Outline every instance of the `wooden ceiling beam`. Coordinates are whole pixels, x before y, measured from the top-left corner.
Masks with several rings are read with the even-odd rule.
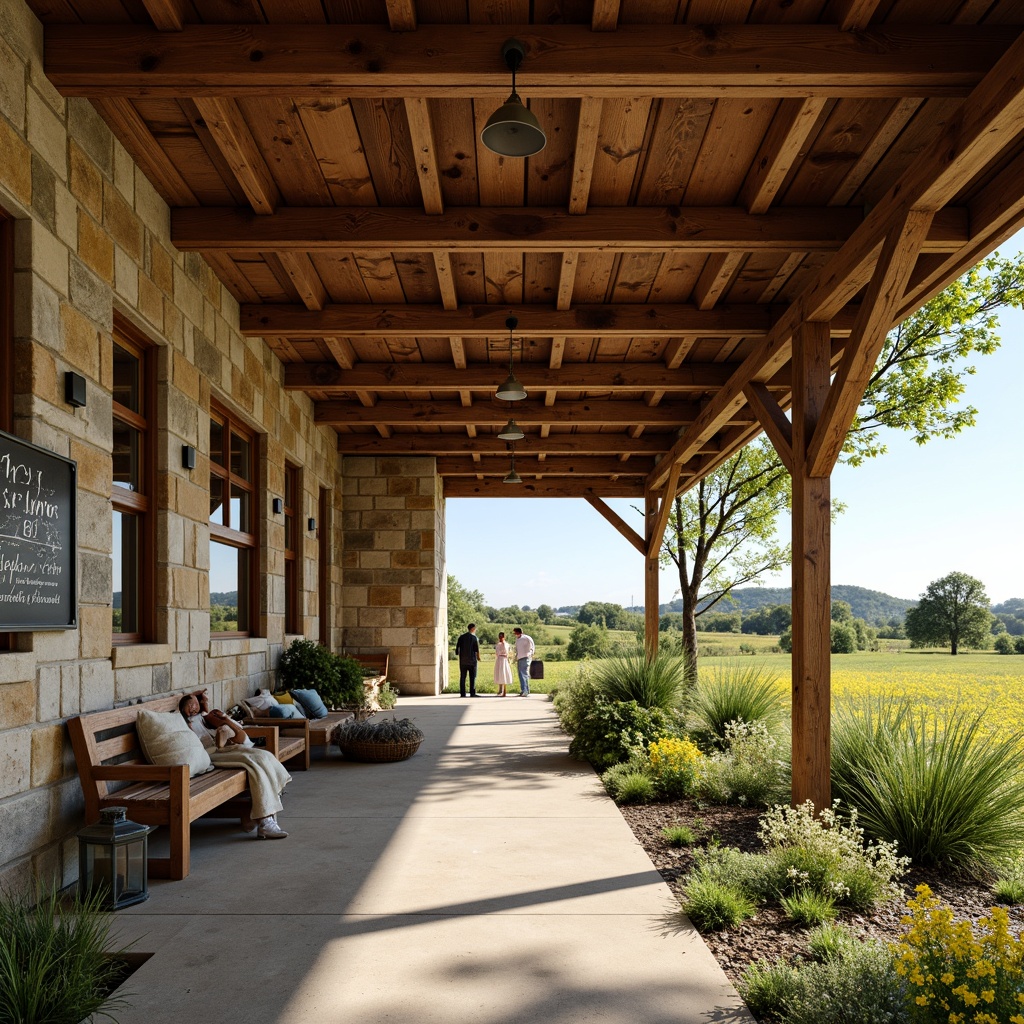
[[[498,400],[481,401],[467,408],[454,401],[377,401],[371,408],[354,401],[338,400],[317,401],[314,405],[315,423],[327,425],[359,425],[385,423],[393,425],[452,426],[504,426],[511,414],[520,426],[547,424],[606,426],[631,426],[637,423],[674,427],[691,422],[702,407],[696,402],[675,401],[663,403],[653,409],[642,402],[623,400],[562,401],[551,407],[529,399],[515,403],[515,409]]]
[[[357,363],[347,370],[330,363],[291,363],[285,365],[284,386],[286,390],[334,392],[364,390],[385,393],[468,390],[493,392],[504,376],[503,367],[493,364],[467,364],[462,347],[455,355],[455,367],[446,363]],[[717,389],[728,381],[735,366],[727,363],[684,364],[671,370],[659,363],[570,363],[554,369],[543,364],[516,363],[516,376],[530,392],[557,391],[582,391],[613,392],[659,390],[674,393],[702,393]],[[514,413],[519,403],[506,403],[506,407]]]
[[[1013,40],[1005,26],[879,25],[870,32],[837,32],[835,26],[794,24],[684,25],[620,25],[615,32],[594,33],[588,25],[458,25],[422,25],[414,32],[395,32],[383,25],[299,24],[186,24],[181,31],[163,33],[145,24],[53,24],[44,27],[45,74],[65,96],[140,98],[198,96],[341,95],[347,98],[413,97],[482,98],[507,96],[508,73],[495,56],[509,35],[523,40],[528,51],[522,91],[529,97],[739,96],[748,99],[776,96],[895,96],[966,95],[1007,49]]]
[[[535,455],[524,456],[522,451],[516,451],[516,467],[521,475],[568,476],[643,476],[653,468],[653,457],[634,458],[627,462],[621,462],[613,456],[546,456],[542,461]],[[442,456],[437,459],[437,473],[442,476],[504,475],[508,473],[509,461],[505,455],[488,455],[475,462],[470,456]]]
[[[426,252],[438,249],[483,252],[561,253],[566,250],[596,252],[670,252],[837,251],[864,221],[860,209],[833,207],[784,207],[753,215],[741,207],[592,207],[584,217],[557,207],[484,207],[450,208],[436,215],[409,208],[339,207],[283,207],[268,217],[233,207],[174,208],[171,213],[171,240],[178,249],[240,253],[295,250],[308,251],[355,250],[378,253]],[[951,207],[935,219],[924,252],[947,252],[964,245],[970,238],[967,211]]]
[[[728,385],[719,391],[647,479],[651,490],[663,485],[674,461],[687,461],[722,424],[735,416],[745,402],[743,390],[753,380],[766,381],[790,358],[793,333],[806,321],[827,321],[846,299],[869,281],[882,245],[892,246],[893,232],[901,230],[914,210],[915,217],[938,210],[964,185],[1000,155],[1020,134],[1024,121],[1024,80],[1019,71],[1024,62],[1024,35],[1017,35],[1010,48],[968,98],[959,113],[892,186],[841,250],[808,281],[801,293],[734,374]],[[834,402],[846,400],[838,391]]]
[[[861,31],[867,28],[872,17],[880,6],[881,0],[833,0],[829,13],[834,17],[840,29],[845,32],[854,31]]]
[[[639,479],[624,478],[615,481],[600,477],[541,479],[525,479],[522,484],[514,485],[504,484],[500,478],[491,477],[480,480],[457,477],[444,479],[444,494],[445,498],[464,497],[497,497],[506,498],[525,497],[574,498],[592,495],[598,497],[642,497],[643,487]]]
[[[413,454],[441,456],[446,455],[507,455],[507,442],[488,436],[469,438],[463,433],[437,433],[397,433],[385,443],[375,435],[367,433],[338,435],[337,448],[341,454]],[[669,449],[675,437],[674,432],[661,435],[649,434],[635,440],[622,433],[578,433],[544,436],[529,434],[522,444],[527,445],[531,454],[549,457],[563,455],[575,458],[591,455],[661,455]]]
[[[392,31],[414,31],[417,27],[417,22],[415,6],[415,0],[385,0],[388,14],[389,24]]]
[[[160,31],[182,31],[184,24],[182,6],[182,0],[142,0],[144,8],[152,21],[155,28]]]
[[[646,306],[641,304],[581,305],[562,311],[546,306],[461,305],[455,311],[424,305],[399,305],[388,307],[359,304],[330,304],[315,313],[295,304],[288,305],[251,303],[241,305],[241,333],[246,336],[306,339],[321,336],[409,338],[426,337],[507,337],[506,319],[513,310],[518,319],[517,336],[562,339],[595,337],[704,338],[764,337],[771,329],[784,307],[764,305],[720,306],[704,311],[691,304]],[[857,313],[857,305],[851,305],[833,316],[832,331],[835,336],[849,335]]]
[[[591,22],[592,31],[612,31],[617,28],[620,8],[620,0],[594,0]]]

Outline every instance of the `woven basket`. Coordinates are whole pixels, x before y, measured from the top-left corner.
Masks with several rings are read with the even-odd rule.
[[[363,762],[395,762],[409,758],[417,751],[422,741],[421,739],[402,741],[343,740],[339,744],[340,751],[347,759]]]

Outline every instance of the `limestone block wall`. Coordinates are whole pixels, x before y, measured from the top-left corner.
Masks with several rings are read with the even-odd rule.
[[[81,825],[81,796],[64,722],[70,716],[165,692],[207,686],[215,704],[226,707],[257,685],[269,683],[284,638],[283,520],[271,512],[271,500],[283,493],[284,462],[300,467],[301,515],[320,517],[319,530],[335,530],[329,546],[336,557],[340,549],[341,467],[333,431],[314,425],[311,402],[282,388],[283,368],[264,342],[239,335],[237,304],[200,257],[177,252],[169,242],[169,208],[86,100],[64,100],[43,76],[42,28],[21,0],[0,1],[0,205],[15,221],[14,338],[14,433],[78,462],[79,629],[11,634],[7,650],[0,649],[0,885],[22,886],[32,877],[72,879],[77,871],[76,829]],[[112,647],[112,336],[115,313],[156,347],[156,632],[147,643]],[[256,500],[256,529],[262,543],[256,638],[211,638],[209,608],[209,410],[214,397],[257,433],[262,484]],[[301,530],[301,631],[318,637],[318,534]],[[87,406],[76,410],[64,403],[63,376],[70,369],[87,378]],[[333,642],[340,639],[341,566],[329,569],[329,613]],[[197,466],[191,472],[182,468],[181,445],[197,447]],[[317,509],[321,488],[330,494],[327,523]],[[435,534],[432,510],[424,534]]]
[[[446,571],[444,537],[444,503],[433,457],[344,457],[342,464],[343,488],[342,622],[344,650],[351,653],[389,652],[389,677],[405,695],[437,694],[447,683]]]

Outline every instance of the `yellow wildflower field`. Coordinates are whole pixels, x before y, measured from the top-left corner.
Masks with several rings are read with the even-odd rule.
[[[1024,657],[999,655],[987,652],[967,652],[952,658],[949,654],[902,651],[898,652],[868,652],[832,656],[832,687],[833,705],[846,698],[857,699],[885,695],[909,698],[916,707],[926,707],[942,712],[958,705],[985,712],[988,725],[997,733],[1024,731]],[[780,685],[789,690],[790,658],[784,655],[771,655],[755,660],[780,674]]]

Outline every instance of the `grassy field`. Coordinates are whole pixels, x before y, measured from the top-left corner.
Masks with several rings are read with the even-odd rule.
[[[1024,729],[1024,657],[972,651],[953,657],[947,652],[903,649],[898,642],[889,642],[890,650],[832,656],[832,688],[834,701],[886,694],[908,695],[917,705],[945,709],[961,703],[986,712],[994,730],[1000,731]],[[699,664],[703,670],[731,661],[753,662],[777,672],[781,691],[788,692],[791,667],[789,654],[768,653],[778,638],[702,633],[698,637],[703,655]],[[545,663],[545,679],[531,681],[531,691],[544,694],[575,674],[579,663],[544,659],[549,644],[538,648]],[[478,676],[480,692],[493,693],[493,657],[487,646]],[[737,659],[732,649],[738,640],[755,642],[758,653]],[[449,666],[452,685],[449,692],[458,691],[458,665],[452,661]],[[728,650],[728,656],[710,656],[715,641],[724,641],[717,650]],[[569,627],[544,627],[551,632]]]

